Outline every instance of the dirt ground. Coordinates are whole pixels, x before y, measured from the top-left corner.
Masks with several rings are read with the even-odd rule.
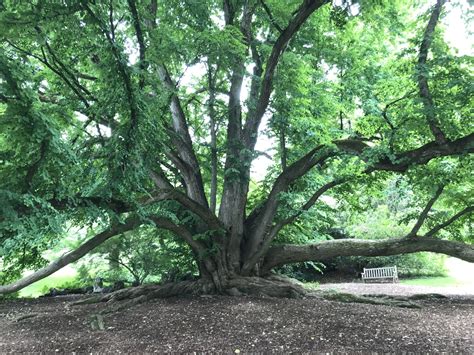
[[[298,353],[357,352],[406,352],[427,353],[440,352],[473,354],[473,349],[474,295],[450,295],[448,299],[421,301],[422,309],[408,309],[377,305],[341,303],[311,298],[303,300],[217,296],[172,298],[150,302],[122,312],[103,315],[103,330],[93,330],[93,324],[97,328],[97,315],[107,304],[70,306],[79,297],[67,296],[29,300],[4,301],[0,303],[0,353],[42,352],[75,353],[212,352],[235,353],[262,352]]]

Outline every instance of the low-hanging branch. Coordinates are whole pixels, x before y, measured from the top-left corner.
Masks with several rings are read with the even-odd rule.
[[[265,257],[261,271],[262,273],[268,272],[274,267],[289,263],[309,261],[321,261],[330,259],[341,256],[384,256],[418,252],[425,251],[441,253],[462,259],[470,262],[474,262],[474,245],[461,242],[441,239],[434,237],[440,230],[448,226],[463,216],[474,211],[474,206],[468,206],[443,223],[438,225],[422,236],[413,234],[413,230],[403,237],[395,238],[389,238],[378,240],[362,240],[349,237],[335,240],[322,241],[317,243],[302,245],[280,245],[271,247]],[[415,225],[417,232],[426,220],[425,214],[439,197],[443,189],[441,186],[430,200],[418,219]]]
[[[284,171],[279,176],[275,181],[272,189],[265,202],[252,211],[247,218],[246,223],[247,229],[254,225],[256,229],[253,233],[262,237],[267,224],[273,219],[278,203],[278,194],[286,189],[290,183],[309,172],[314,166],[328,158],[337,154],[337,150],[331,149],[331,147],[318,146],[301,158],[292,164]],[[366,170],[366,174],[377,170],[403,172],[413,165],[423,165],[435,158],[446,156],[459,155],[474,152],[474,133],[453,141],[443,143],[433,142],[428,143],[416,149],[400,153],[394,157],[382,157],[378,160],[374,162],[370,162],[370,166]],[[363,159],[367,159],[367,152],[373,149],[361,140],[347,139],[345,140],[339,140],[334,142],[337,148],[342,152],[358,156]]]
[[[344,239],[324,241],[305,245],[292,245],[288,244],[275,246],[271,247],[265,256],[263,264],[261,268],[261,273],[267,273],[273,268],[284,264],[309,261],[322,261],[341,256],[385,256],[426,251],[445,254],[465,260],[470,262],[474,262],[474,246],[470,244],[454,241],[444,240],[432,237],[409,238],[403,237],[401,238],[391,238],[379,240]]]

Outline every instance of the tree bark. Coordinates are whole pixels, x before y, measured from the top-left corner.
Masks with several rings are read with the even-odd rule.
[[[217,122],[215,108],[216,91],[215,87],[217,74],[217,69],[213,77],[212,73],[211,64],[208,61],[208,80],[209,92],[208,111],[210,123],[210,132],[211,140],[210,144],[211,156],[211,171],[210,194],[210,207],[211,211],[215,214],[216,210],[217,198],[218,159],[217,150]]]

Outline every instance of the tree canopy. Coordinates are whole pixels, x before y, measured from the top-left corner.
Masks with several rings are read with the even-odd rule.
[[[129,247],[135,231],[144,226],[168,231],[190,247],[202,277],[192,288],[201,292],[237,290],[250,293],[257,286],[269,294],[277,294],[265,278],[275,266],[304,261],[319,261],[342,255],[389,255],[431,250],[474,262],[473,236],[474,186],[472,181],[474,142],[472,56],[461,55],[445,41],[442,18],[451,7],[465,4],[445,4],[444,0],[414,4],[410,1],[240,0],[63,1],[1,2],[0,12],[0,254],[4,283],[16,280],[26,268],[37,272],[0,288],[0,293],[13,292],[77,260],[112,237],[126,236]],[[373,240],[355,238],[346,233],[335,238],[333,229],[346,227],[348,216],[369,212],[384,194],[391,194],[387,199],[407,228],[404,234]],[[42,253],[61,241],[72,226],[85,229],[89,237],[79,246],[47,266]]]

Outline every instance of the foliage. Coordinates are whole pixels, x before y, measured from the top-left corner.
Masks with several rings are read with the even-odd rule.
[[[386,187],[378,199],[371,198],[368,202],[371,206],[370,210],[359,213],[355,212],[351,213],[346,223],[346,227],[352,235],[364,239],[378,239],[398,237],[405,235],[409,232],[411,218],[406,217],[416,213],[416,196],[404,179],[396,178],[387,183]],[[401,276],[444,276],[446,272],[444,265],[445,256],[429,253],[414,253],[402,255],[371,257],[362,257],[358,256],[337,258],[332,265],[337,269],[355,274],[361,272],[364,267],[368,268],[390,266],[397,266]]]
[[[166,231],[158,231],[153,228],[141,228],[131,233],[126,233],[120,237],[108,241],[95,251],[93,255],[99,256],[96,261],[92,260],[89,264],[89,268],[95,264],[103,264],[104,261],[108,262],[109,268],[100,272],[96,272],[96,276],[99,276],[110,282],[117,280],[127,279],[136,285],[140,285],[150,278],[154,278],[158,280],[166,280],[170,278],[181,278],[186,275],[196,273],[196,267],[190,249],[181,241]],[[83,268],[83,277],[87,277],[87,269],[84,264],[80,267]]]
[[[303,263],[297,263],[283,266],[279,268],[276,268],[276,272],[301,281],[308,282],[314,281],[317,277],[323,274],[326,267],[323,263],[309,262]]]

